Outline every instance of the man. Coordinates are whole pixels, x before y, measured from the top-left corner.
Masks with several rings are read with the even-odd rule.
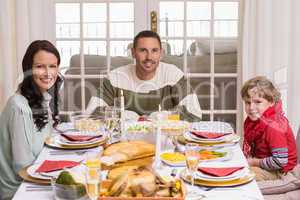
[[[132,55],[135,59],[135,64],[131,64],[117,68],[109,73],[108,78],[105,78],[99,90],[99,97],[92,97],[87,109],[87,113],[93,112],[96,107],[101,106],[114,105],[114,98],[120,96],[122,90],[123,90],[125,102],[125,109],[128,110],[133,111],[139,115],[147,115],[158,110],[160,104],[163,110],[168,110],[178,106],[184,119],[191,121],[201,120],[201,109],[197,97],[192,91],[188,89],[187,81],[185,80],[183,72],[175,66],[170,64],[160,62],[163,52],[161,41],[159,35],[154,32],[146,30],[137,34],[134,40],[132,51]]]

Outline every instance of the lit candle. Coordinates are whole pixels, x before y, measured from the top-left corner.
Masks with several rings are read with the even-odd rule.
[[[156,137],[156,144],[155,161],[154,166],[155,168],[159,168],[161,167],[160,162],[161,145],[161,130],[160,121],[162,120],[161,113],[161,105],[159,105],[159,109],[156,121],[157,130]]]

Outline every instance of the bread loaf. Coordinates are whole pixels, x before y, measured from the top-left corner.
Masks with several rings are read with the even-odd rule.
[[[112,157],[114,162],[122,162],[130,160],[144,157],[154,155],[155,149],[154,145],[143,141],[131,141],[127,142],[122,142],[113,144],[106,148],[103,153],[103,156],[107,156]]]

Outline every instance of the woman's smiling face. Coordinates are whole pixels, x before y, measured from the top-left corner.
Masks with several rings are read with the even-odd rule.
[[[50,88],[53,86],[57,79],[58,75],[58,61],[57,57],[53,54],[49,52],[42,50],[40,50],[34,55],[32,69],[33,79],[36,84],[41,92],[45,92]]]

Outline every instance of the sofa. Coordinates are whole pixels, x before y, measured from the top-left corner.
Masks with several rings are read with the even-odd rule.
[[[99,75],[99,77],[85,79],[85,107],[92,96],[95,96],[100,85],[103,79],[103,75],[107,75],[106,62],[106,56],[96,55],[84,55],[85,74],[92,75]],[[236,78],[232,77],[215,78],[215,96],[214,109],[228,109],[232,110],[236,109],[236,99],[237,91]],[[67,111],[72,111],[81,110],[82,101],[81,98],[81,78],[67,78],[65,81],[62,96],[62,110]],[[202,52],[193,52],[191,47],[187,56],[188,73],[210,73],[210,52],[205,52],[202,48]],[[237,69],[237,53],[230,49],[225,52],[219,51],[215,51],[215,73],[236,73]],[[203,77],[201,78],[190,78],[188,79],[198,96],[202,110],[210,110],[210,77]],[[80,75],[80,55],[76,54],[71,57],[70,62],[70,66],[66,71],[65,75]],[[116,56],[111,58],[111,70],[124,65],[134,62],[132,58],[128,56]],[[162,58],[160,61],[173,64],[183,70],[182,67],[184,61],[182,56],[171,55],[167,53]],[[229,115],[220,114],[216,116],[215,120],[229,121],[235,124],[235,114]],[[203,115],[204,120],[210,120],[208,115]]]

